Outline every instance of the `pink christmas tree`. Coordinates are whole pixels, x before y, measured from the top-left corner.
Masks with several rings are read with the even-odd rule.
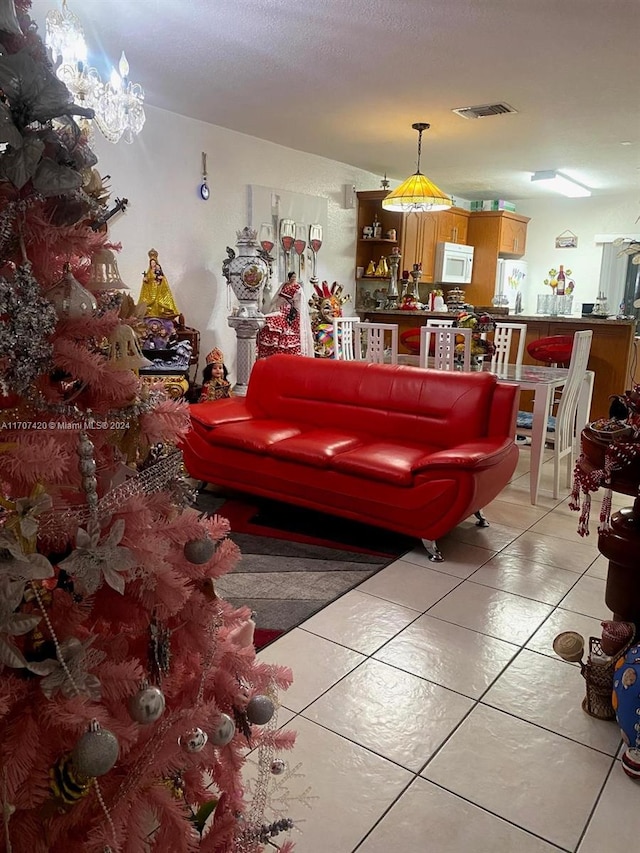
[[[250,611],[233,608],[215,595],[215,580],[233,567],[240,556],[223,517],[203,517],[190,506],[192,495],[176,446],[189,426],[188,406],[168,399],[160,386],[143,386],[135,369],[141,365],[131,301],[113,292],[91,294],[93,256],[109,244],[105,226],[109,195],[95,167],[97,160],[73,116],[83,115],[53,71],[29,13],[30,0],[0,0],[0,450],[0,849],[12,853],[118,853],[198,851],[252,853],[277,836],[281,851],[292,847],[278,834],[291,826],[287,818],[265,826],[263,812],[268,775],[283,768],[273,754],[292,745],[293,735],[276,729],[277,691],[290,683],[290,671],[256,662]],[[257,758],[256,794],[246,797],[241,772],[250,749]]]

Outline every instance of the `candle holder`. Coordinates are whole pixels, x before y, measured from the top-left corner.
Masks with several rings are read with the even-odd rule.
[[[387,292],[387,296],[384,308],[388,310],[396,310],[398,306],[399,295],[398,286],[398,272],[401,256],[398,247],[394,247],[392,251],[389,255],[387,261],[390,273],[390,279]]]

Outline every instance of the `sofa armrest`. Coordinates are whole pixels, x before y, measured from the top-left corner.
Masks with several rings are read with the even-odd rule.
[[[244,399],[236,398],[229,398],[221,400],[192,404],[190,410],[191,419],[204,429],[213,429],[224,424],[249,420],[256,416],[249,409]]]
[[[500,463],[511,451],[514,446],[514,440],[508,437],[501,440],[493,438],[479,438],[471,442],[461,444],[455,447],[435,452],[426,457],[418,469],[414,469],[414,473],[435,468],[448,468],[455,467],[474,470],[481,470],[492,467]]]

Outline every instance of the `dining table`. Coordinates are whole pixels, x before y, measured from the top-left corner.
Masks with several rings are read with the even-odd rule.
[[[563,387],[569,374],[569,368],[552,367],[542,365],[518,364],[492,365],[491,359],[482,359],[472,366],[472,370],[493,373],[501,384],[516,384],[522,391],[533,391],[533,403],[530,454],[530,499],[533,506],[537,505],[540,487],[545,445],[547,440],[547,425],[555,392]],[[581,431],[588,424],[594,383],[594,372],[587,369],[580,392],[576,418],[573,458],[577,458]],[[418,356],[408,355],[399,355],[398,363],[419,366]]]

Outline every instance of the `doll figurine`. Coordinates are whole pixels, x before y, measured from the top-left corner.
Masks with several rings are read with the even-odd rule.
[[[257,334],[257,358],[263,358],[278,353],[300,355],[314,357],[314,345],[307,303],[304,297],[304,291],[294,272],[290,272],[286,280],[278,289],[272,301],[263,326]]]
[[[218,348],[214,348],[206,357],[206,365],[203,371],[203,384],[199,402],[204,402],[229,398],[231,395],[231,385],[228,379],[228,371],[224,363],[224,359],[222,351]]]

